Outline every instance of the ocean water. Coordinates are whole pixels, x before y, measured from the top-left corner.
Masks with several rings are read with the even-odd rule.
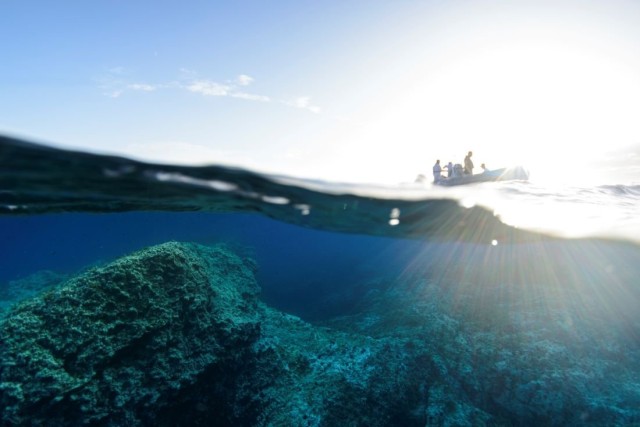
[[[66,151],[7,138],[0,138],[0,306],[6,319],[17,315],[17,309],[80,275],[99,270],[137,251],[170,242],[191,242],[210,247],[221,245],[241,258],[253,260],[260,302],[315,329],[315,338],[325,333],[342,333],[321,351],[293,336],[298,327],[284,327],[271,335],[264,319],[257,343],[276,340],[283,354],[304,354],[305,368],[292,374],[291,362],[280,361],[291,380],[287,387],[274,388],[281,373],[265,383],[252,383],[253,409],[225,400],[238,392],[241,374],[228,373],[224,394],[215,380],[180,388],[180,407],[163,403],[161,386],[155,398],[130,407],[123,403],[102,408],[99,421],[73,405],[72,388],[53,391],[15,373],[16,350],[10,346],[12,328],[2,329],[0,379],[3,425],[30,425],[30,414],[56,415],[55,425],[156,425],[162,417],[180,425],[640,425],[640,185],[566,187],[517,182],[443,188],[407,183],[389,186],[354,185],[271,176],[223,166],[195,167],[147,164],[123,158]],[[348,346],[358,346],[360,365],[339,359]],[[42,391],[16,397],[8,383]],[[290,403],[275,405],[284,390],[310,390],[285,399]],[[82,384],[101,384],[105,375],[95,375]],[[388,404],[391,395],[404,396],[400,403]],[[258,372],[267,362],[254,363]],[[50,333],[44,323],[38,333]],[[71,373],[65,361],[60,370]],[[208,389],[212,398],[202,400]]]

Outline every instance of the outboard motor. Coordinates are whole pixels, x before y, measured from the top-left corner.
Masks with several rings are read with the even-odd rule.
[[[453,168],[453,177],[461,177],[463,174],[463,168],[461,164],[455,164]]]

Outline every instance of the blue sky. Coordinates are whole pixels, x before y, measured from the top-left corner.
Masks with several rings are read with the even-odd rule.
[[[468,150],[474,150],[476,162],[497,167],[519,162],[531,167],[538,177],[568,178],[578,170],[598,179],[617,182],[640,181],[640,5],[633,2],[545,1],[321,1],[152,2],[148,1],[4,1],[0,7],[0,132],[62,146],[165,162],[227,164],[304,177],[357,182],[410,182],[419,173],[428,173],[436,158],[460,162]]]

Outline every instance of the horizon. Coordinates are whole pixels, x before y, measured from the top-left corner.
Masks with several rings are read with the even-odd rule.
[[[406,2],[394,4],[377,1],[317,4],[281,2],[276,6],[253,2],[216,5],[200,2],[178,6],[150,3],[63,3],[27,2],[5,5],[0,32],[5,43],[5,59],[0,67],[0,133],[65,148],[125,156],[150,162],[229,165],[266,173],[332,181],[385,184],[412,181],[419,173],[429,176],[436,159],[461,163],[467,151],[473,151],[477,171],[482,162],[490,168],[521,165],[531,170],[533,180],[555,182],[640,183],[640,130],[635,123],[640,111],[640,5],[629,2],[498,2]]]

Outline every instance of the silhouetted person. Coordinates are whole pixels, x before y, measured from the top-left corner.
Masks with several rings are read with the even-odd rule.
[[[441,176],[442,169],[440,165],[440,160],[437,160],[434,166],[433,165],[433,170],[434,182],[439,182],[442,178],[442,174]]]
[[[448,163],[444,168],[448,169],[447,170],[447,178],[449,178],[453,176],[454,171],[454,167],[452,163],[453,162],[448,162]]]
[[[470,150],[464,160],[464,174],[472,175],[474,166],[473,162],[471,158],[473,154]]]

